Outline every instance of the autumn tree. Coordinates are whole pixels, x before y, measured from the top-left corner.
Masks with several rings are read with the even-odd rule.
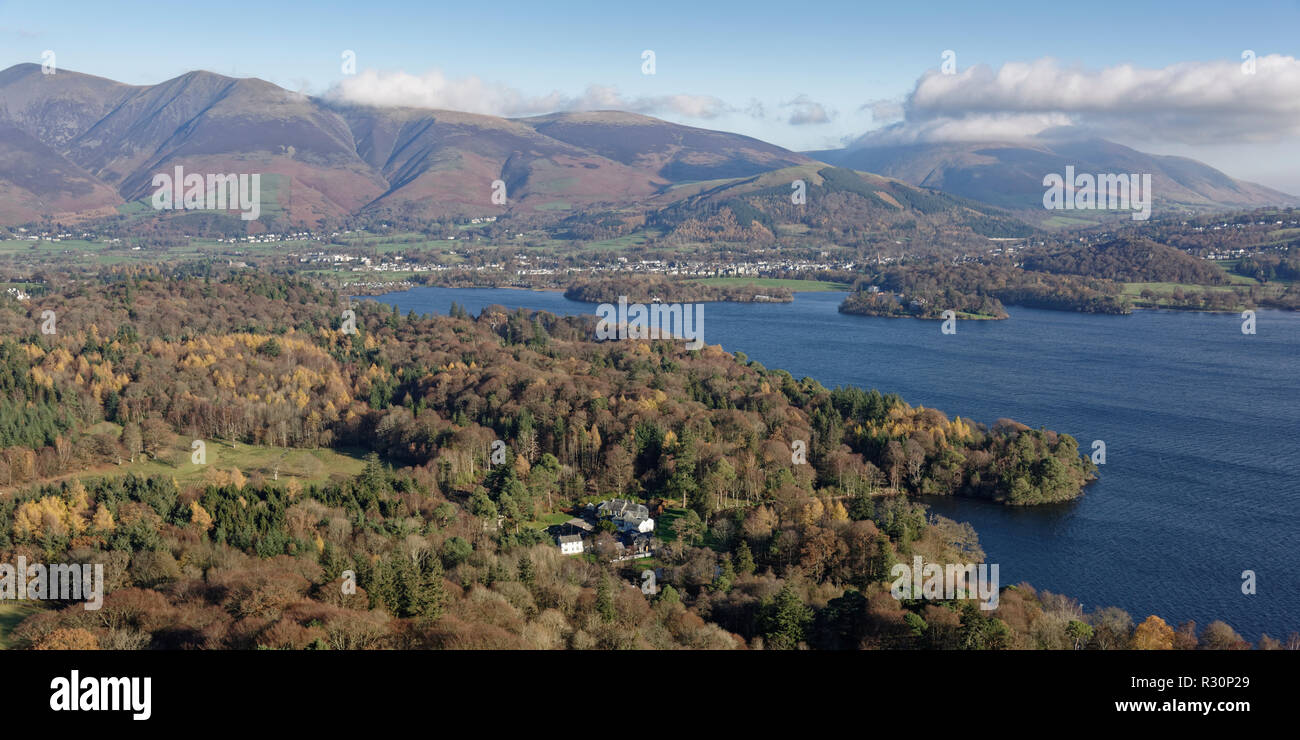
[[[143,448],[143,439],[139,425],[133,422],[125,424],[122,430],[120,439],[121,443],[126,450],[132,463],[134,463],[136,456],[142,452]]]
[[[1159,616],[1151,615],[1139,625],[1134,632],[1132,639],[1132,645],[1134,649],[1143,650],[1173,650],[1174,632]]]
[[[1201,648],[1208,650],[1250,650],[1250,643],[1246,641],[1234,630],[1224,622],[1217,620],[1210,623],[1205,629],[1201,637]]]
[[[40,650],[99,650],[99,641],[95,634],[84,628],[61,628],[54,630],[36,642],[31,649]]]

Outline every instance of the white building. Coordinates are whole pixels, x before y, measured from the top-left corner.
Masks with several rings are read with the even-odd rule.
[[[626,532],[648,533],[654,530],[654,520],[649,516],[649,512],[646,506],[623,499],[615,499],[603,502],[596,508],[596,513],[599,518],[608,518],[612,520],[620,532]]]
[[[566,555],[581,554],[584,550],[581,536],[577,535],[563,535],[557,538],[562,554]]]

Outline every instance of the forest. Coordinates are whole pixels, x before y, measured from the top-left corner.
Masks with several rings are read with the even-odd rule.
[[[616,303],[621,298],[634,303],[666,302],[685,303],[722,301],[737,302],[778,302],[787,303],[793,301],[793,293],[787,288],[777,286],[763,287],[754,284],[734,285],[709,285],[695,281],[670,278],[662,275],[621,275],[616,276],[582,279],[572,282],[563,294],[569,299],[594,303]]]
[[[1071,436],[1002,419],[987,426],[873,390],[823,387],[710,345],[694,352],[668,341],[592,342],[595,320],[489,307],[477,315],[407,316],[372,302],[355,303],[302,279],[199,265],[170,271],[119,267],[59,284],[31,304],[0,298],[5,416],[0,502],[0,561],[103,563],[110,584],[101,611],[56,602],[27,616],[6,638],[14,647],[42,649],[705,648],[1121,649],[1250,646],[1225,624],[1168,626],[1155,615],[1138,624],[1118,608],[1085,612],[1075,601],[1021,584],[1006,587],[992,612],[968,600],[898,600],[889,594],[890,569],[896,562],[980,562],[984,556],[973,529],[928,513],[913,495],[971,495],[1015,506],[1057,502],[1077,497],[1096,473]],[[587,503],[618,496],[647,504],[662,524],[653,561],[609,563],[608,537],[583,556],[562,556],[544,526]],[[308,483],[293,475],[247,476],[215,456],[203,481],[178,482],[193,439],[272,447],[361,449],[363,471]],[[167,462],[178,475],[113,473],[139,456]],[[647,564],[663,573],[655,594],[638,587]],[[55,333],[41,332],[47,310],[57,318]]]
[[[1243,258],[1234,265],[1233,272],[1239,275],[1252,278],[1264,283],[1277,280],[1291,281],[1300,280],[1300,254],[1293,255],[1288,251],[1283,253],[1262,254]]]
[[[956,311],[959,318],[1006,319],[1005,303],[1027,307],[1093,313],[1121,314],[1130,312],[1130,303],[1119,292],[1119,286],[1110,280],[1028,271],[1012,264],[1004,258],[985,262],[965,261],[950,263],[933,260],[917,261],[884,267],[867,278],[859,277],[840,308],[843,313],[880,316],[905,316],[936,319],[946,310]]]
[[[1127,314],[1135,307],[1236,312],[1251,306],[1295,310],[1300,306],[1300,287],[1294,281],[1300,273],[1300,261],[1286,250],[1260,253],[1229,262],[1231,273],[1208,260],[1195,257],[1182,250],[1145,238],[1125,236],[1092,243],[1027,248],[1013,256],[994,255],[978,260],[913,259],[875,269],[866,275],[836,274],[834,278],[852,280],[855,288],[840,307],[843,313],[893,317],[940,318],[944,310],[954,310],[960,318],[1006,318],[1004,305],[1088,313]],[[1133,286],[1131,294],[1126,293],[1125,283],[1146,284]],[[1241,276],[1236,283],[1230,275]]]
[[[1184,251],[1143,238],[1121,237],[1104,243],[1073,247],[1057,251],[1032,253],[1025,256],[1022,263],[1024,269],[1063,275],[1076,275],[1121,282],[1167,282],[1203,285],[1222,285],[1228,283],[1228,276],[1212,263],[1191,256]]]

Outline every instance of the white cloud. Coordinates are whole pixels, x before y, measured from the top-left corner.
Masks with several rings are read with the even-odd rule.
[[[859,110],[864,110],[869,112],[875,122],[886,124],[902,121],[904,117],[904,108],[902,102],[895,100],[877,100],[862,105]]]
[[[731,107],[716,97],[699,95],[678,94],[674,95],[647,97],[628,100],[610,107],[649,114],[667,112],[694,118],[714,118],[732,111]]]
[[[1300,134],[1300,60],[1277,54],[1257,57],[1254,74],[1247,74],[1240,61],[1180,63],[1157,69],[1121,65],[1094,71],[1063,67],[1052,59],[1005,64],[996,71],[982,64],[949,76],[933,70],[923,75],[903,105],[904,121],[863,136],[864,143],[1009,139],[1030,137],[1053,128],[1109,138],[1188,143],[1274,141]]]
[[[793,109],[787,121],[790,125],[827,124],[834,117],[834,113],[829,113],[823,105],[802,94],[787,102],[782,103],[780,107]]]
[[[872,131],[858,139],[858,143],[874,145],[896,145],[935,142],[992,142],[1023,141],[1049,130],[1058,131],[1073,129],[1073,121],[1069,116],[1060,113],[1040,114],[995,113],[955,117],[939,117],[918,121],[912,120],[900,122]]]
[[[540,96],[530,96],[504,84],[488,82],[474,76],[452,80],[436,69],[421,75],[399,72],[384,72],[365,70],[338,83],[326,94],[327,98],[349,103],[384,107],[397,106],[444,109],[503,116],[531,115],[559,111],[603,110],[610,109],[649,114],[674,114],[685,117],[707,119],[730,113],[733,109],[721,100],[711,96],[681,94],[628,98],[609,86],[589,85],[582,95],[573,97],[554,92]]]

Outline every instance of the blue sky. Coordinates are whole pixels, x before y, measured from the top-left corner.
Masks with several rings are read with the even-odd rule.
[[[291,89],[322,95],[344,80],[339,57],[345,48],[356,52],[359,71],[420,76],[435,70],[452,81],[470,78],[534,101],[556,94],[572,103],[594,85],[645,105],[645,112],[680,122],[747,133],[794,149],[826,148],[881,125],[863,106],[876,101],[903,101],[927,70],[937,70],[943,50],[954,50],[958,69],[1055,58],[1063,67],[1097,70],[1122,64],[1157,70],[1181,63],[1237,62],[1242,51],[1300,57],[1300,2],[1180,2],[1161,5],[1107,1],[1087,3],[1007,2],[990,11],[985,3],[959,2],[750,2],[337,2],[293,3],[228,1],[213,3],[8,2],[0,0],[0,69],[21,62],[40,62],[43,50],[55,50],[59,67],[147,85],[196,69],[263,78]],[[1236,175],[1300,191],[1294,140],[1208,145],[1155,137],[1138,148],[1197,156]],[[655,101],[678,95],[710,97],[726,106],[707,117],[685,115],[671,106],[657,110]],[[825,112],[826,122],[791,125],[796,99]],[[655,50],[656,74],[641,74],[641,52]]]

